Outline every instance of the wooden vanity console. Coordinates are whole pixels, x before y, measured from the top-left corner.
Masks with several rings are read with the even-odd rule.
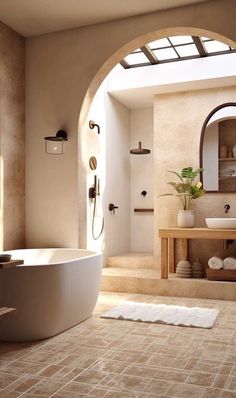
[[[159,230],[159,236],[161,239],[161,279],[168,279],[168,272],[175,273],[175,239],[179,239],[181,244],[181,258],[187,259],[188,255],[188,239],[206,239],[229,240],[236,240],[236,229],[220,229],[198,228],[174,228],[167,228]]]

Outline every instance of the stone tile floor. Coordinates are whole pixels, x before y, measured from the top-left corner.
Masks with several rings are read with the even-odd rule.
[[[88,320],[57,336],[40,342],[20,344],[12,344],[0,343],[0,398],[42,398],[48,397],[61,398],[94,397],[117,398],[169,398],[173,397],[188,398],[227,398],[236,397],[236,303],[234,302],[125,294],[101,293],[95,312]],[[126,300],[197,306],[220,309],[220,314],[214,327],[210,330],[105,319],[98,317],[102,312]]]

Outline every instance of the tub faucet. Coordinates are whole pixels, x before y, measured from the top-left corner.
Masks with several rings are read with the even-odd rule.
[[[229,204],[225,204],[224,209],[225,214],[227,214],[228,213],[230,209],[230,205]]]

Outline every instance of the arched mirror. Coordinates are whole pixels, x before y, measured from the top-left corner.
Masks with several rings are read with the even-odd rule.
[[[205,192],[236,192],[236,103],[232,102],[228,102],[216,107],[207,117],[202,128],[200,144],[200,166],[203,170],[201,178]]]

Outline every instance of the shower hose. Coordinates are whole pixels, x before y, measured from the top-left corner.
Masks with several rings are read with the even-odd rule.
[[[101,229],[98,235],[95,235],[95,215],[97,203],[97,195],[95,195],[94,200],[94,204],[92,220],[92,236],[94,240],[100,239],[99,238],[101,235],[103,231],[104,227],[104,215],[102,218],[102,224]]]

